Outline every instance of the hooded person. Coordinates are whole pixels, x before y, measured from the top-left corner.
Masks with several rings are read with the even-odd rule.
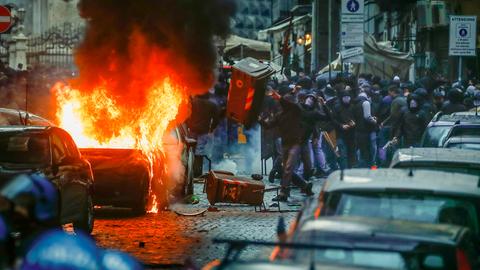
[[[438,87],[440,88],[435,89],[433,93],[434,105],[433,103],[434,107],[435,113],[438,113],[442,108],[444,103],[445,97],[445,91],[443,87]]]
[[[298,102],[296,93],[291,92],[282,97],[276,92],[272,90],[271,94],[274,99],[279,101],[282,109],[281,113],[277,115],[268,121],[261,121],[262,126],[269,128],[277,128],[282,141],[282,159],[283,169],[281,183],[281,188],[278,196],[273,199],[275,201],[288,201],[290,186],[292,182],[297,186],[303,189],[307,195],[312,195],[311,187],[311,183],[307,183],[302,177],[296,174],[295,169],[301,160],[304,165],[304,171],[310,171],[311,165],[311,161],[310,156],[302,152],[305,148],[306,138],[308,131],[306,130],[305,121],[310,121],[310,119],[317,119],[322,117],[317,110],[306,111]]]
[[[336,129],[337,139],[337,145],[339,152],[339,164],[341,169],[351,168],[355,165],[356,161],[355,132],[355,120],[353,100],[351,93],[347,91],[340,91],[338,95],[338,101],[334,108],[334,113],[336,117],[332,120],[335,125]]]
[[[443,114],[451,114],[455,112],[459,112],[466,111],[467,109],[465,105],[463,103],[464,95],[461,89],[457,88],[452,88],[448,93],[448,100],[443,106],[441,110]]]
[[[411,94],[407,100],[407,109],[403,113],[399,121],[394,127],[394,133],[395,135],[393,141],[398,143],[403,138],[403,147],[418,147],[420,143],[423,134],[430,120],[428,113],[422,109],[423,103],[423,99],[415,94]]]
[[[427,90],[423,88],[419,88],[414,91],[414,93],[415,95],[422,99],[422,108],[420,108],[430,115],[431,118],[433,118],[435,112],[431,97],[430,96]]]
[[[358,96],[356,102],[354,110],[356,127],[356,145],[358,146],[360,154],[359,161],[359,166],[369,168],[375,166],[376,164],[377,140],[376,131],[378,127],[377,120],[373,113],[372,103],[370,98],[366,92],[361,92]]]

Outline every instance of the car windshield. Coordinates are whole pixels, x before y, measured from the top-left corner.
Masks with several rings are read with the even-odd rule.
[[[305,249],[293,250],[293,260],[306,263],[313,259],[317,263],[323,263],[343,265],[387,269],[407,269],[405,260],[399,252],[391,251],[360,250],[350,250],[331,248],[324,249],[306,250]],[[311,237],[308,233],[306,236]]]
[[[458,225],[468,227],[473,231],[478,233],[478,212],[475,204],[467,199],[418,194],[410,194],[405,192],[399,193],[390,193],[370,193],[356,194],[342,193],[334,198],[328,200],[326,212],[331,215],[344,216],[356,216],[373,217],[400,220],[406,220],[433,223],[441,223]]]
[[[44,134],[24,134],[0,133],[0,163],[17,164],[47,164],[50,159],[49,143],[48,136]]]
[[[433,126],[428,128],[425,132],[422,142],[422,147],[438,147],[442,146],[448,133],[451,128],[451,126]]]
[[[480,150],[480,144],[472,143],[449,143],[447,146],[447,148],[468,149],[471,150]]]
[[[480,164],[475,167],[470,167],[469,164],[463,164],[461,163],[455,164],[440,163],[436,164],[434,163],[406,162],[404,163],[400,163],[394,166],[394,168],[413,168],[429,170],[438,171],[457,173],[462,173],[474,175],[480,175]]]

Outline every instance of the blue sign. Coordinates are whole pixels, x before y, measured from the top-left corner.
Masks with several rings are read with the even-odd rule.
[[[467,29],[463,28],[462,27],[459,31],[459,35],[462,37],[466,37],[468,34],[468,33]]]
[[[349,0],[347,3],[347,10],[353,13],[357,12],[359,10],[360,6],[359,2],[356,0]]]

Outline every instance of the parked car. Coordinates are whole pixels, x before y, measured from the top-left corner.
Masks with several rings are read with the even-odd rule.
[[[69,134],[65,131],[57,127],[45,126],[0,126],[0,187],[15,175],[24,173],[28,174],[34,172],[43,174],[48,179],[53,182],[60,192],[60,224],[66,224],[73,223],[74,228],[83,230],[89,233],[93,230],[94,221],[92,196],[93,192],[93,176],[90,163],[80,155],[78,148]]]
[[[476,151],[480,150],[480,136],[475,137],[471,136],[462,136],[458,137],[452,137],[448,139],[444,145],[445,148],[455,148],[465,150],[463,149],[476,150]]]
[[[293,233],[288,241],[292,243],[296,243],[325,246],[323,249],[309,249],[275,250],[272,255],[275,260],[283,260],[287,258],[302,263],[307,263],[313,259],[318,264],[323,263],[356,267],[370,267],[374,269],[397,269],[408,270],[431,269],[443,270],[452,269],[478,269],[478,245],[469,229],[461,226],[412,222],[404,221],[358,217],[338,216],[336,217],[324,217],[317,219],[311,217],[306,221]]]
[[[473,112],[458,112],[448,115],[444,115],[440,113],[437,114],[428,125],[421,140],[421,147],[442,147],[448,138],[458,136],[480,136],[480,117]]]
[[[473,175],[432,171],[428,170],[402,169],[380,169],[376,170],[360,169],[333,172],[327,179],[317,200],[309,201],[298,218],[296,224],[300,225],[304,220],[314,216],[358,216],[429,223],[452,224],[468,227],[475,234],[480,236],[480,191],[478,175]]]
[[[480,175],[480,155],[478,151],[452,148],[405,148],[396,150],[389,168],[408,168],[423,169],[440,171],[464,173],[476,175]]]
[[[100,206],[107,206],[131,208],[134,214],[141,215],[147,213],[152,183],[152,169],[147,157],[141,150],[133,149],[91,148],[83,148],[79,150],[85,158],[90,161],[95,179],[94,186],[94,204]],[[174,190],[169,191],[176,196],[183,196],[186,194],[193,194],[193,167],[194,149],[196,141],[187,137],[186,129],[182,126],[179,126],[170,132],[169,138],[164,144],[164,149],[167,156],[170,155],[178,154],[177,149],[181,148],[180,158],[185,169],[184,174],[184,179],[180,186],[176,186]]]
[[[258,270],[275,270],[279,269],[290,270],[307,270],[311,269],[326,270],[366,270],[373,269],[380,270],[386,268],[379,268],[355,266],[324,261],[318,262],[311,255],[325,250],[339,248],[344,250],[345,246],[339,246],[334,243],[284,243],[259,241],[237,240],[222,240],[214,239],[214,243],[224,244],[228,245],[226,254],[224,258],[213,260],[202,268],[204,270],[241,270],[245,269]],[[299,261],[289,257],[284,257],[280,259],[273,260],[261,255],[254,258],[242,258],[241,254],[243,250],[253,247],[280,247],[295,251],[305,251],[309,254]],[[368,250],[374,250],[372,248]]]

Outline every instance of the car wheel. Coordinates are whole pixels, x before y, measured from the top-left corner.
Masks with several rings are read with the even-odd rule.
[[[82,212],[79,221],[74,223],[74,226],[75,230],[79,229],[89,234],[93,231],[94,223],[94,207],[92,197],[90,194],[87,194],[85,199],[84,202],[84,207],[82,208]]]
[[[138,216],[145,215],[147,212],[149,196],[149,192],[148,179],[147,179],[143,182],[145,183],[143,189],[142,195],[134,205],[133,204],[132,210],[133,214]]]

